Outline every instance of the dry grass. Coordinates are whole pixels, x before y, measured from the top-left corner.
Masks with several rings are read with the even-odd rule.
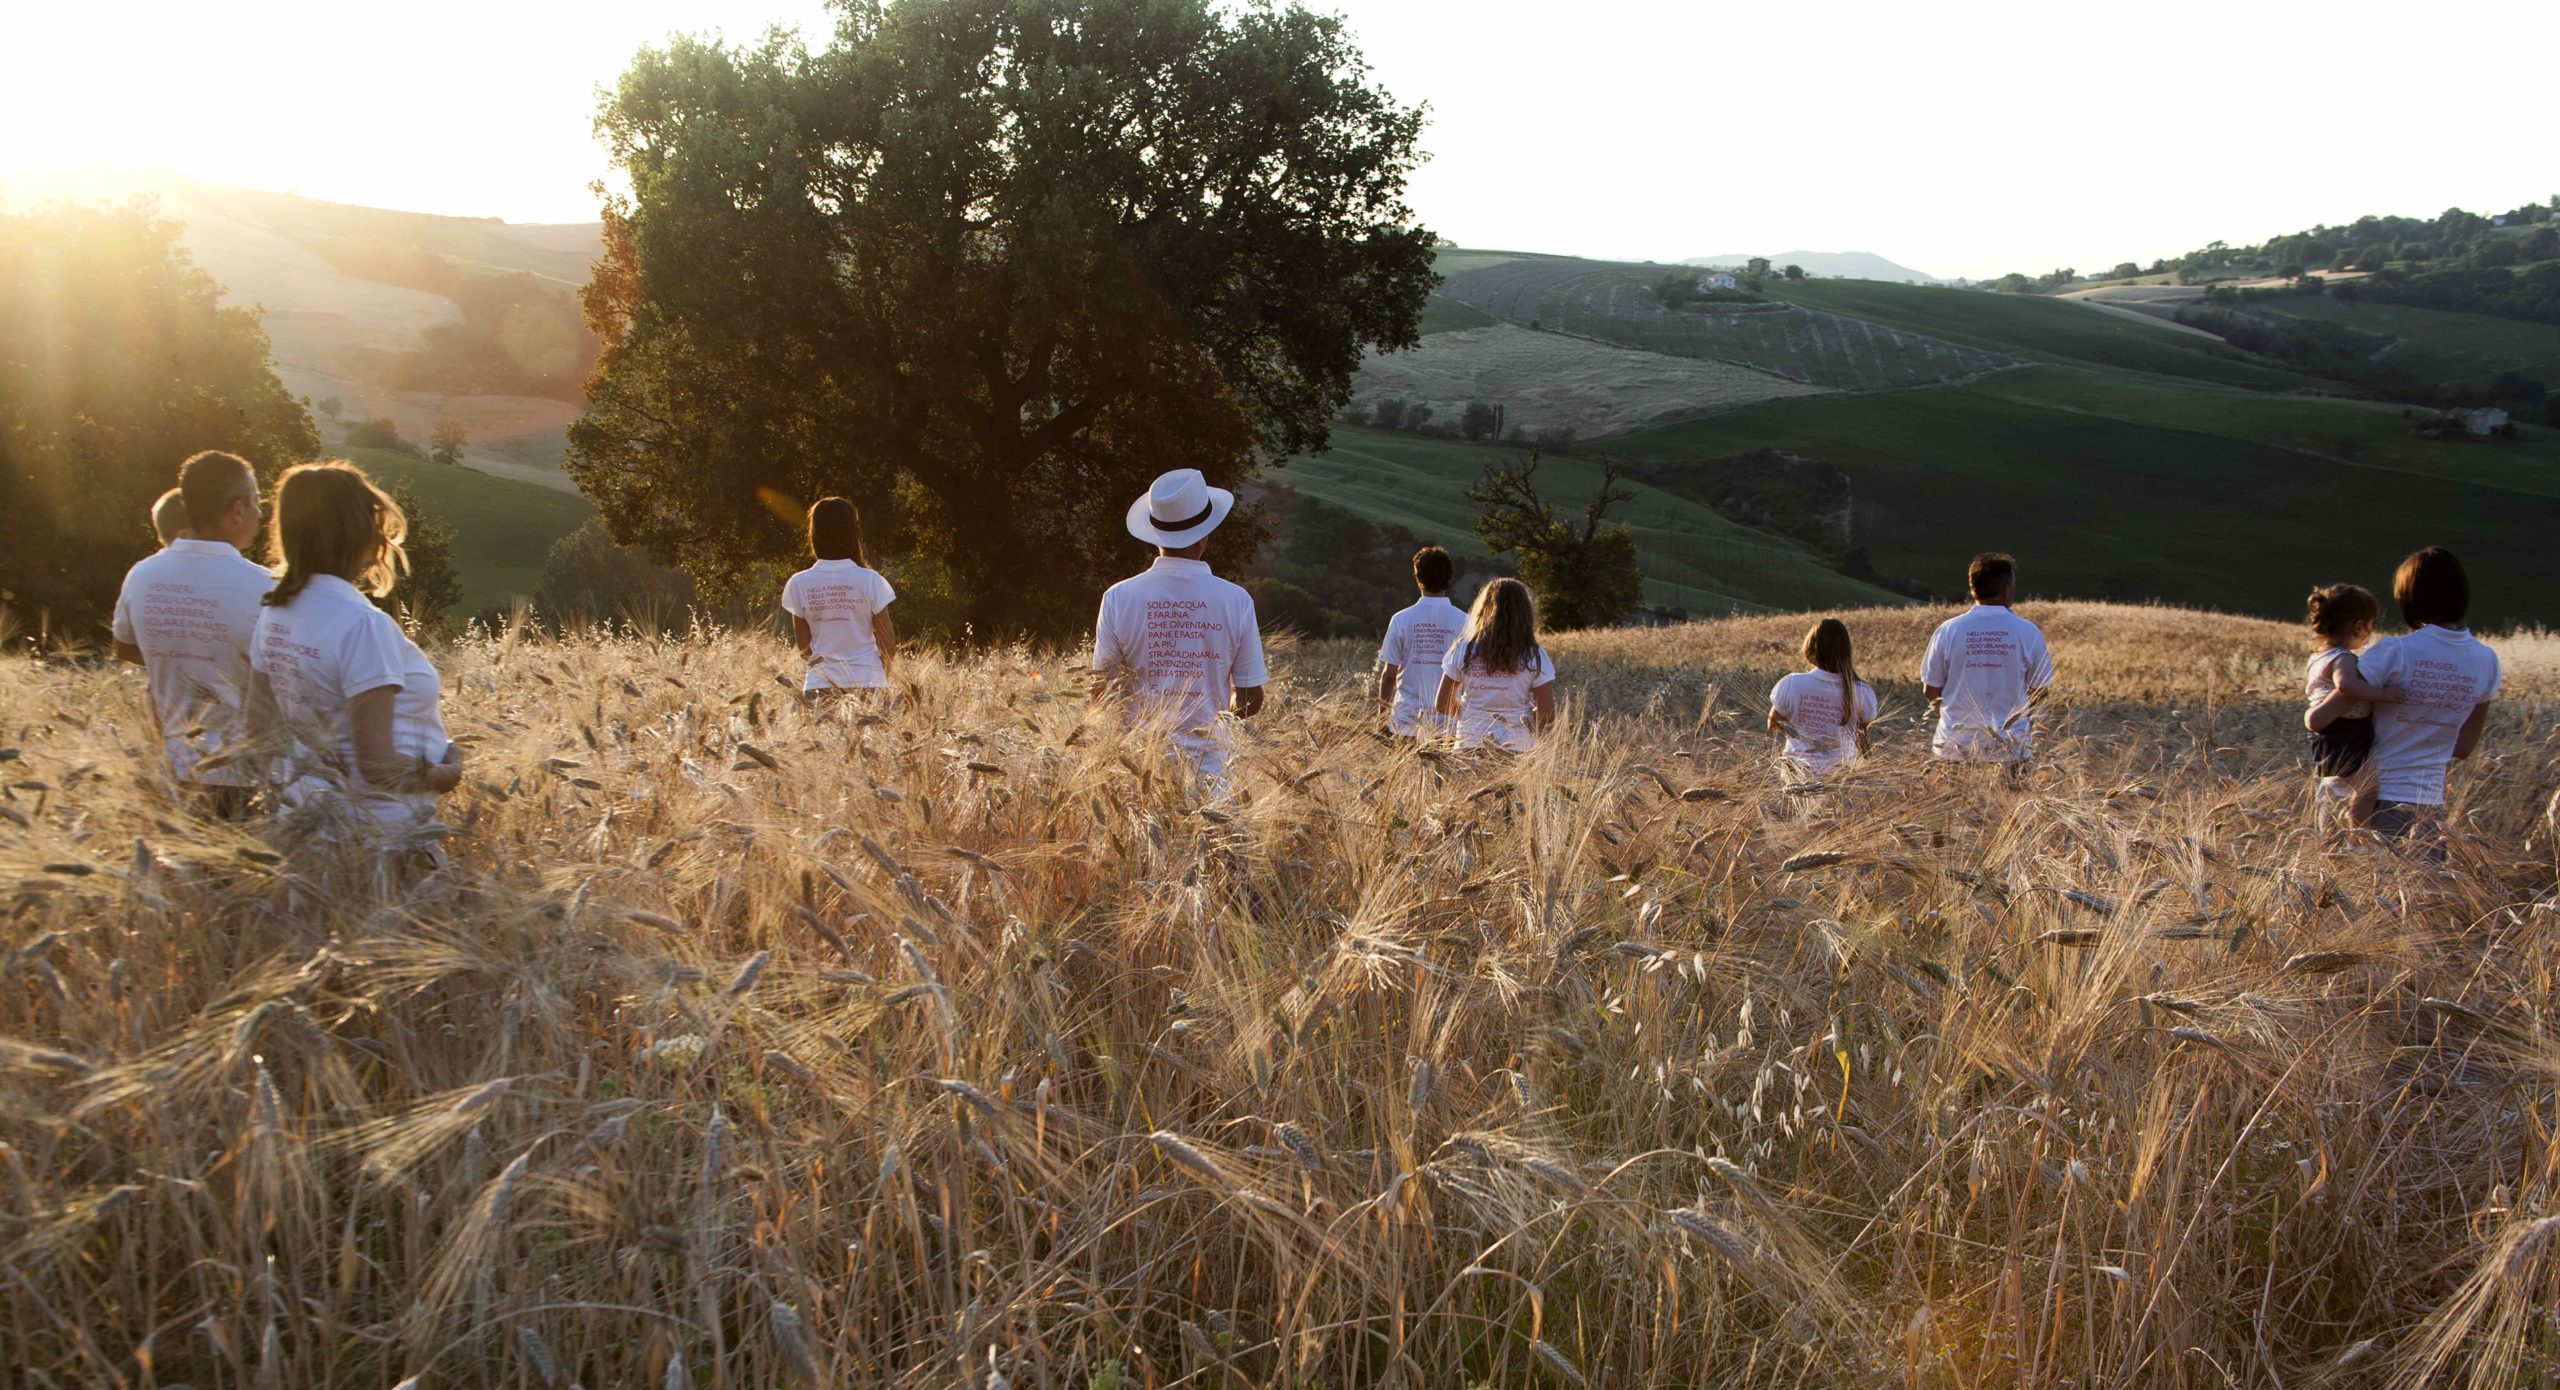
[[[1276,708],[1253,730],[1240,801],[1209,807],[1071,696],[1067,661],[1027,654],[918,665],[915,697],[875,718],[813,717],[787,698],[785,652],[764,640],[484,639],[445,652],[452,727],[479,736],[454,869],[413,887],[181,818],[137,767],[146,738],[133,678],[9,661],[0,882],[13,884],[0,964],[0,1339],[16,1383],[38,1386],[1378,1385],[1908,1386],[2550,1385],[2560,1264],[2551,841],[2554,703],[2546,666],[2521,675],[2456,793],[2464,835],[2444,871],[2304,834],[2286,630],[2166,611],[2046,609],[2067,684],[2041,764],[2021,783],[1921,766],[1908,731],[1834,794],[1778,795],[1757,710],[1801,619],[1560,640],[1572,729],[1517,764],[1391,754],[1369,736],[1348,648],[1281,650]],[[1854,614],[1871,672],[1907,674],[1926,615]]]

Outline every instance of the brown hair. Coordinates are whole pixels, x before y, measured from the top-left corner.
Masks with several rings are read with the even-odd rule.
[[[187,457],[180,466],[178,480],[191,528],[200,534],[215,529],[232,506],[241,500],[255,501],[257,494],[256,474],[250,464],[239,456],[218,450],[206,450]]]
[[[1466,643],[1465,663],[1480,663],[1488,674],[1510,674],[1535,667],[1540,649],[1537,640],[1537,620],[1534,599],[1526,585],[1516,578],[1499,578],[1486,585],[1474,601],[1464,636]]]
[[[1412,571],[1418,586],[1428,594],[1446,595],[1454,575],[1454,565],[1447,551],[1438,545],[1428,545],[1417,551],[1412,558]]]
[[[848,560],[867,565],[862,541],[860,515],[854,503],[840,496],[827,496],[810,505],[807,516],[807,534],[809,547],[814,558],[820,560]]]
[[[2313,590],[2307,599],[2306,622],[2321,646],[2345,646],[2359,627],[2371,626],[2378,619],[2380,611],[2378,601],[2370,591],[2354,584],[2333,584]]]
[[[2395,575],[2393,591],[2404,622],[2412,630],[2427,625],[2459,627],[2464,621],[2471,600],[2467,574],[2460,561],[2447,549],[2431,546],[2413,553],[2402,562]]]
[[[2013,584],[2015,575],[2015,559],[2006,553],[1986,552],[1973,558],[1968,567],[1967,578],[1969,592],[1976,601],[1989,602],[1996,600]]]
[[[281,476],[276,491],[271,557],[279,575],[278,585],[261,601],[268,606],[286,607],[317,575],[335,575],[376,598],[388,593],[408,564],[401,546],[409,524],[404,511],[352,462],[332,460],[295,465]]]
[[[151,510],[151,522],[160,545],[166,546],[191,529],[182,491],[174,487],[161,494]]]
[[[1805,660],[1824,672],[1836,674],[1841,678],[1843,699],[1841,723],[1845,726],[1855,723],[1858,702],[1856,696],[1857,681],[1851,636],[1844,623],[1835,618],[1825,618],[1814,625],[1805,638],[1802,651]]]

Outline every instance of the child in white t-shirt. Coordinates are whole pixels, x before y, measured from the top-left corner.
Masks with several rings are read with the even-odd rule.
[[[1413,556],[1413,572],[1420,599],[1391,618],[1379,652],[1377,700],[1386,711],[1391,732],[1401,737],[1429,737],[1442,731],[1433,703],[1445,654],[1467,623],[1467,615],[1446,597],[1455,571],[1448,551],[1436,545],[1424,547]]]
[[[1867,729],[1880,711],[1877,696],[1867,684],[1857,679],[1851,637],[1843,622],[1827,617],[1810,629],[1801,652],[1810,669],[1782,677],[1771,690],[1768,728],[1786,736],[1781,761],[1782,774],[1790,782],[1809,780],[1859,760],[1865,749]]]
[[[257,620],[249,651],[253,681],[249,722],[253,733],[284,732],[281,796],[289,807],[312,812],[336,805],[354,813],[353,827],[398,837],[432,828],[438,799],[460,785],[462,760],[440,716],[441,680],[433,664],[391,617],[368,598],[388,593],[406,558],[400,546],[408,524],[400,508],[351,463],[332,461],[298,465],[284,472],[276,490],[275,538],[280,570]]]
[[[807,666],[803,693],[815,699],[827,691],[888,688],[897,644],[888,609],[896,595],[886,578],[865,564],[858,511],[848,499],[830,496],[813,503],[807,514],[808,540],[815,564],[791,576],[782,591],[781,606],[792,617],[795,642]]]
[[[1442,661],[1442,678],[1435,704],[1441,715],[1456,718],[1459,748],[1474,749],[1489,743],[1516,753],[1534,749],[1538,733],[1552,726],[1555,716],[1552,687],[1557,671],[1538,639],[1534,600],[1528,588],[1517,579],[1500,578],[1487,585],[1476,598],[1465,631],[1450,645]]]
[[[2371,642],[2380,607],[2373,593],[2359,586],[2339,583],[2312,591],[2307,604],[2307,622],[2317,646],[2306,671],[2306,728],[2310,730],[2313,758],[2324,806],[2343,803],[2347,825],[2369,825],[2377,807],[2378,787],[2370,762],[2375,738],[2375,704],[2399,702],[2403,693],[2398,687],[2376,686],[2363,679],[2356,654]]]

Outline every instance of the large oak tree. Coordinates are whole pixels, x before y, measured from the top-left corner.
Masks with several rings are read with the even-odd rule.
[[[1434,245],[1403,199],[1423,117],[1377,89],[1339,20],[1290,5],[1215,6],[1192,0],[840,0],[832,43],[814,53],[787,35],[745,47],[681,38],[642,53],[603,107],[598,126],[631,190],[606,208],[607,250],[587,298],[605,346],[586,415],[572,428],[570,468],[617,538],[686,568],[716,594],[797,550],[789,509],[824,492],[852,496],[909,583],[944,588],[979,637],[1068,632],[1089,618],[1098,585],[1137,560],[1120,515],[1154,473],[1189,465],[1230,486],[1267,458],[1321,446],[1364,349],[1413,346]]]

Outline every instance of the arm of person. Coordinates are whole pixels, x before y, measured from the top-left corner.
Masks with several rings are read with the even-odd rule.
[[[1774,733],[1785,733],[1788,729],[1787,718],[1774,706],[1768,710],[1766,725],[1769,732]]]
[[[2452,756],[2458,760],[2468,759],[2476,749],[2483,733],[2486,715],[2490,705],[2490,701],[2483,701],[2475,706],[2458,731]]]
[[[885,609],[874,613],[871,624],[872,632],[878,652],[884,675],[894,677],[895,660],[898,648],[893,621]]]
[[[1542,732],[1551,728],[1555,721],[1556,713],[1552,681],[1534,687],[1531,693],[1535,728]]]
[[[1264,707],[1265,691],[1262,685],[1235,687],[1232,705],[1234,713],[1240,718],[1252,718],[1258,715]]]
[[[1435,700],[1435,709],[1440,715],[1454,717],[1461,713],[1460,687],[1458,681],[1443,674]]]
[[[393,738],[394,704],[402,686],[380,686],[357,694],[347,702],[357,771],[367,785],[380,791],[446,793],[458,786],[462,776],[457,754],[438,764],[398,753]]]
[[[2304,727],[2311,732],[2322,731],[2339,716],[2344,707],[2355,698],[2339,687],[2333,685],[2322,697],[2307,708],[2304,717]]]
[[[2355,656],[2349,655],[2338,662],[2333,673],[2333,689],[2350,700],[2358,700],[2370,703],[2400,703],[2405,697],[2405,689],[2396,685],[2379,685],[2366,681]]]
[[[794,640],[800,655],[806,661],[813,657],[812,649],[813,635],[809,624],[805,618],[795,613],[791,615]]]
[[[1392,708],[1401,680],[1402,666],[1394,663],[1381,663],[1378,674],[1376,693],[1377,703],[1383,708]]]
[[[1129,684],[1126,658],[1112,627],[1110,602],[1107,594],[1095,624],[1094,652],[1089,675],[1094,699],[1115,699],[1125,695]]]
[[[118,639],[114,644],[115,655],[123,661],[138,666],[147,666],[144,655],[140,648],[133,643]]]

